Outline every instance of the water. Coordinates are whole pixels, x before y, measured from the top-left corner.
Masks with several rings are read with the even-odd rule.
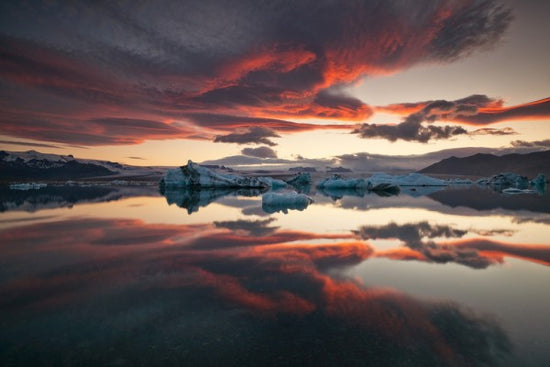
[[[0,359],[2,366],[142,366],[161,365],[218,366],[549,366],[550,355],[550,195],[507,196],[483,189],[403,190],[400,195],[387,197],[355,192],[310,193],[315,202],[303,210],[267,213],[256,191],[209,191],[160,195],[155,187],[128,188],[101,186],[0,192]]]

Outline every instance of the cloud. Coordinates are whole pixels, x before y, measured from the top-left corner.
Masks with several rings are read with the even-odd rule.
[[[112,144],[134,144],[151,139],[166,139],[166,134],[187,139],[212,137],[224,131],[216,123],[200,122],[196,116],[202,114],[216,114],[245,119],[269,119],[322,118],[334,120],[363,121],[372,114],[372,108],[358,99],[345,94],[342,88],[364,77],[394,73],[418,64],[436,62],[450,62],[473,52],[489,48],[498,42],[511,20],[511,12],[495,0],[456,2],[429,0],[412,3],[396,3],[370,0],[351,2],[306,0],[298,3],[278,0],[266,4],[251,0],[240,1],[229,9],[224,1],[211,0],[203,3],[162,1],[137,7],[121,2],[106,4],[71,4],[63,2],[27,5],[19,3],[2,4],[1,11],[6,21],[0,26],[1,50],[0,70],[1,96],[5,102],[1,108],[3,131],[12,136],[87,145]],[[136,122],[136,134],[130,138],[117,128],[98,132],[86,124],[99,119],[125,119]],[[167,126],[163,132],[142,127],[138,121],[156,121]],[[266,121],[259,120],[249,125],[270,127],[279,133],[299,131],[283,129],[291,125],[265,126]],[[430,132],[433,136],[452,133],[444,129]],[[174,130],[173,121],[181,122],[183,131]],[[28,19],[41,19],[31,25]],[[302,128],[313,128],[315,123]]]
[[[514,135],[518,133],[513,129],[508,127],[500,129],[492,128],[482,128],[474,130],[469,132],[469,135],[475,136],[476,135],[498,135],[496,136]]]
[[[228,143],[247,144],[251,143],[260,144],[265,144],[271,146],[278,145],[268,138],[277,138],[281,136],[273,130],[268,128],[262,127],[251,127],[247,129],[242,129],[230,134],[224,135],[219,135],[214,138],[214,142],[223,142]]]
[[[263,158],[277,158],[277,152],[270,148],[265,146],[260,146],[262,147],[254,148],[245,148],[240,152],[243,154],[249,156]]]
[[[393,142],[399,139],[407,141],[414,141],[425,143],[431,140],[449,139],[461,135],[508,135],[515,134],[514,130],[510,128],[497,129],[493,128],[483,128],[468,132],[464,127],[457,125],[434,125],[430,124],[439,121],[451,121],[464,122],[474,116],[480,115],[481,111],[489,109],[493,110],[501,108],[502,104],[501,100],[492,99],[484,95],[473,95],[453,101],[439,100],[414,103],[396,104],[375,108],[379,111],[400,114],[408,114],[402,123],[393,125],[371,124],[361,124],[351,132],[363,138],[383,138]]]
[[[546,98],[531,102],[514,106],[504,107],[504,100],[489,97],[485,95],[472,95],[468,97],[453,101],[442,100],[395,104],[375,107],[375,111],[380,112],[402,115],[408,115],[407,119],[424,117],[425,121],[449,121],[472,125],[486,125],[506,121],[533,119],[546,119],[550,118],[550,98]],[[494,129],[495,134],[501,134],[498,130]]]
[[[550,148],[550,139],[544,139],[546,140],[532,141],[516,140],[511,142],[512,147],[517,147],[538,148]]]
[[[158,121],[127,118],[102,118],[82,120],[50,119],[43,120],[41,119],[25,120],[19,113],[18,116],[0,116],[0,122],[7,122],[3,125],[5,134],[25,138],[63,143],[71,143],[91,146],[104,145],[137,144],[149,139],[163,140],[180,138],[197,139],[203,139],[197,136],[195,130]]]
[[[533,120],[550,118],[550,98],[546,98],[537,101],[509,107],[481,108],[478,113],[470,115],[464,115],[460,114],[453,118],[455,121],[473,125],[486,125],[504,121],[533,119]]]
[[[438,126],[432,125],[424,126],[419,122],[412,121],[405,122],[395,125],[369,124],[361,124],[357,129],[352,130],[352,134],[357,134],[362,138],[383,138],[395,143],[396,140],[415,141],[425,143],[431,140],[446,139],[460,135],[464,135],[468,133],[465,129],[460,126]]]
[[[49,144],[38,143],[26,142],[15,141],[5,140],[0,140],[0,144],[18,145],[25,146],[38,147],[47,148],[62,149],[58,146],[57,146]]]

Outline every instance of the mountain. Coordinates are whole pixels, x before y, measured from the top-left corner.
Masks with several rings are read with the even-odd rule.
[[[39,179],[46,180],[50,179],[55,180],[60,180],[104,176],[108,176],[117,174],[116,170],[122,167],[120,164],[113,162],[100,162],[102,163],[76,159],[72,155],[61,156],[63,155],[45,154],[34,151],[18,152],[12,152],[0,151],[0,181]],[[110,165],[112,169],[106,168]]]
[[[447,174],[458,175],[481,176],[489,176],[504,172],[512,172],[532,178],[539,173],[544,173],[547,177],[550,176],[550,150],[530,153],[524,154],[509,154],[498,156],[491,154],[476,154],[462,158],[452,157],[442,160],[423,169],[417,172],[429,174]]]

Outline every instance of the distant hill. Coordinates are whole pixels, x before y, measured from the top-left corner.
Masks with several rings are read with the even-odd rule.
[[[12,152],[0,151],[0,181],[25,180],[62,180],[114,175],[118,172],[108,169],[103,165],[75,159],[71,156],[63,156],[39,153],[34,151],[20,152]],[[118,163],[110,162],[115,169],[121,166]]]
[[[538,173],[544,173],[548,178],[550,175],[550,150],[524,154],[510,154],[499,156],[491,154],[477,154],[462,158],[452,157],[442,160],[423,169],[417,172],[428,174],[447,174],[458,175],[481,176],[489,176],[504,172],[514,172],[531,178],[535,177]]]

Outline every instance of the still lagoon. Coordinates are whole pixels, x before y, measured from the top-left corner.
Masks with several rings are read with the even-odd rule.
[[[314,202],[301,210],[266,210],[257,191],[219,191],[159,193],[156,187],[126,188],[103,186],[87,188],[52,188],[26,191],[2,190],[0,222],[0,363],[4,366],[464,366],[549,366],[550,362],[550,195],[505,195],[482,187],[408,190],[389,197],[351,192],[309,192]]]

